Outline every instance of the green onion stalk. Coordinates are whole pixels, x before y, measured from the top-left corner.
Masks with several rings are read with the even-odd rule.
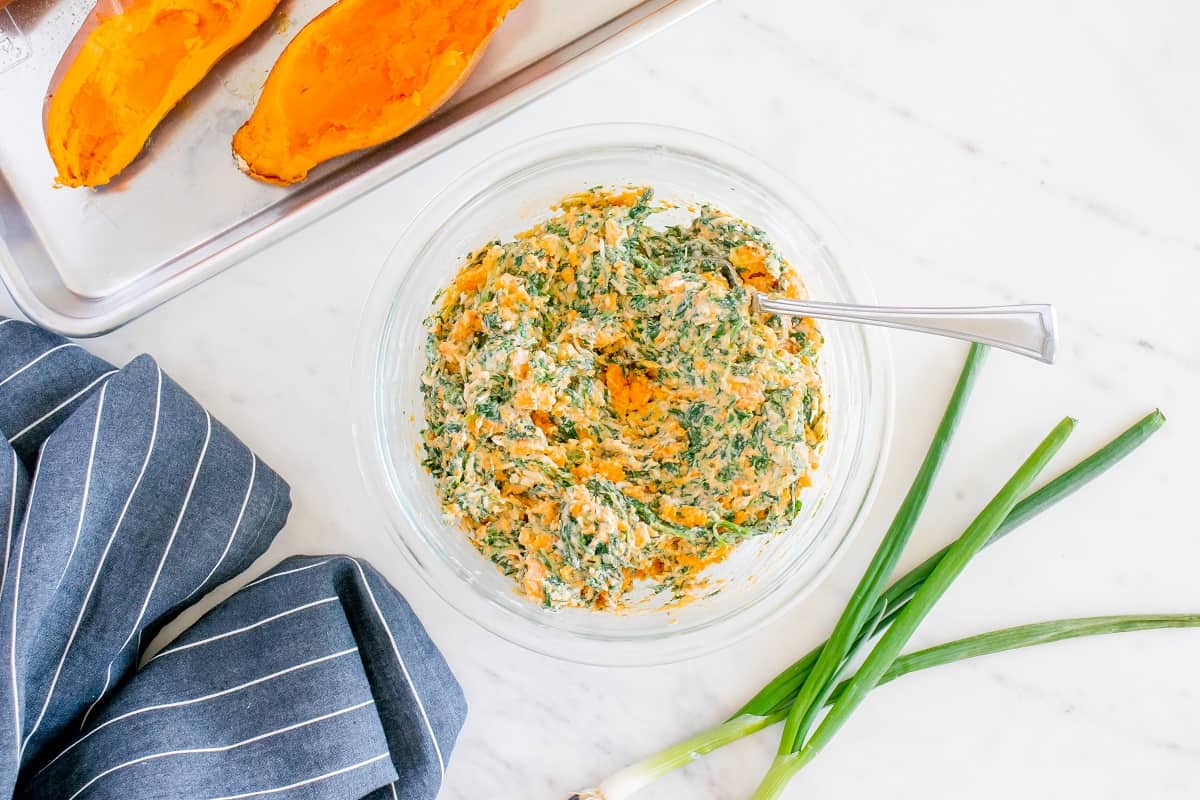
[[[950,441],[964,411],[966,402],[983,362],[986,348],[977,344],[972,344],[956,385],[932,441],[909,490],[833,630],[799,688],[786,720],[779,751],[780,757],[789,754],[803,742],[835,681],[837,674],[866,628],[868,622],[879,613],[877,605],[923,509],[933,482],[949,448]]]
[[[1072,418],[1064,418],[1044,439],[948,550],[879,640],[808,739],[802,739],[803,729],[790,741],[786,727],[780,751],[751,800],[772,800],[777,797],[793,776],[806,765],[824,748],[890,668],[919,625],[973,557],[985,544],[1071,434],[1076,423]],[[789,721],[797,717],[795,703],[789,713]]]
[[[914,672],[987,655],[1077,638],[1159,629],[1200,627],[1200,614],[1161,614],[1157,615],[1121,615],[1055,620],[1007,628],[936,645],[898,658],[877,682],[880,686]],[[669,772],[686,765],[726,745],[783,721],[787,715],[786,709],[762,716],[741,715],[674,745],[611,776],[597,788],[573,794],[571,800],[623,800]],[[826,705],[838,702],[848,683],[843,680],[832,693]]]
[[[1165,417],[1158,409],[1146,415],[1102,447],[1052,480],[1017,504],[987,544],[993,544],[1104,473],[1139,447],[1165,423]],[[782,671],[734,714],[734,718],[742,715],[759,716],[790,707],[797,691],[820,652],[820,645]],[[947,545],[889,586],[880,599],[876,610],[885,605],[888,610],[882,620],[883,625],[890,623],[948,550]]]
[[[671,771],[707,753],[785,719],[798,720],[781,738],[780,758],[786,766],[800,760],[798,754],[821,709],[832,703],[852,710],[862,698],[853,699],[868,679],[859,679],[852,701],[843,700],[848,682],[836,683],[838,674],[872,635],[893,624],[935,571],[957,543],[941,550],[879,594],[865,577],[856,594],[854,608],[868,607],[868,613],[855,612],[862,622],[843,624],[842,641],[832,650],[820,645],[779,674],[727,721],[617,772],[597,788],[574,797],[620,800]],[[1012,498],[992,510],[986,525],[973,524],[968,558],[982,546],[994,542],[1091,481],[1133,451],[1165,422],[1162,413],[1153,411],[1108,444],[1008,510],[1001,523],[993,528],[994,518]],[[913,670],[935,665],[909,666],[925,653],[948,654],[939,664],[992,652],[1078,636],[1144,628],[1122,626],[1169,627],[1191,626],[1195,618],[1186,616],[1170,617],[1124,617],[1059,621],[986,634],[895,659],[875,680],[880,684]],[[957,420],[981,354],[973,348],[921,472],[886,537],[872,565],[891,557],[888,548],[901,536],[907,539],[907,520],[923,503],[928,481],[944,453],[945,441]],[[799,694],[826,650],[825,681],[807,693],[803,710],[797,710]],[[783,779],[773,791],[777,792],[795,770],[781,765],[771,779]],[[841,723],[834,720],[817,741],[820,748]],[[1066,420],[1051,438],[1064,438],[1071,425]],[[973,650],[975,642],[1007,644],[991,649]],[[1026,486],[1033,476],[1025,475],[1017,483]],[[1095,628],[1093,623],[1113,625],[1112,630]],[[875,592],[873,604],[861,602]],[[833,652],[842,654],[834,665]],[[1061,630],[1061,635],[1046,632]]]

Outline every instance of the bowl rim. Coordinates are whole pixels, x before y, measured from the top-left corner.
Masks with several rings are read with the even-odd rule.
[[[360,472],[371,496],[384,513],[390,537],[409,564],[442,601],[489,632],[532,651],[568,661],[605,666],[640,666],[674,662],[726,648],[797,605],[823,582],[860,531],[881,485],[890,450],[894,417],[894,381],[889,341],[879,329],[862,328],[862,353],[870,391],[863,428],[876,428],[862,435],[856,458],[867,455],[865,487],[853,500],[849,520],[831,550],[797,588],[782,584],[715,620],[724,636],[712,636],[712,624],[659,638],[596,638],[557,629],[556,633],[580,645],[564,649],[562,639],[535,635],[549,630],[503,606],[473,586],[469,592],[455,591],[434,573],[439,565],[454,574],[458,589],[467,587],[452,565],[429,544],[421,523],[391,478],[394,460],[381,419],[381,360],[394,313],[417,270],[413,263],[451,218],[454,211],[467,207],[506,181],[570,153],[631,148],[665,148],[736,173],[746,183],[788,201],[785,206],[825,241],[836,239],[838,258],[832,262],[832,274],[858,302],[874,303],[874,293],[868,280],[846,256],[848,248],[831,220],[799,187],[759,158],[722,140],[678,127],[638,123],[600,123],[554,130],[502,149],[465,170],[434,195],[406,225],[380,267],[364,307],[354,349],[351,428]],[[484,604],[500,612],[499,617],[481,613]],[[421,552],[414,546],[413,535],[421,542]],[[748,617],[748,624],[730,624]]]

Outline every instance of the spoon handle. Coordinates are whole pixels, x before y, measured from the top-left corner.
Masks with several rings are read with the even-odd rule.
[[[1045,304],[944,308],[866,306],[773,298],[761,293],[754,293],[754,309],[786,316],[805,317],[862,323],[951,337],[986,344],[1048,363],[1054,363],[1056,344],[1056,320],[1053,306]]]

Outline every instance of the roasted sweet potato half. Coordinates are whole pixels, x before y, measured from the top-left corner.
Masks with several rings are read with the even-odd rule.
[[[420,122],[450,97],[466,78],[496,29],[519,0],[340,0],[304,27],[276,61],[249,121],[235,135],[232,146],[240,167],[256,179],[283,185],[299,182],[316,165],[333,157],[393,139]]]
[[[66,51],[50,86],[44,120],[45,139],[57,170],[57,181],[64,186],[99,186],[109,181],[136,158],[160,121],[197,84],[227,52],[245,39],[272,14],[279,0],[136,0],[123,4],[118,0],[101,0]]]

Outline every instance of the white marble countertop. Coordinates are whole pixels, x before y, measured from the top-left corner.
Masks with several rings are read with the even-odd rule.
[[[554,128],[591,121],[654,121],[694,128],[741,144],[792,177],[837,220],[883,300],[901,303],[1055,302],[1065,343],[1054,368],[994,353],[905,562],[909,566],[954,536],[1036,440],[1064,413],[1081,419],[1063,460],[1079,456],[1157,404],[1169,415],[1165,430],[1119,469],[977,560],[922,628],[914,646],[1024,621],[1097,613],[1200,610],[1200,525],[1192,499],[1200,480],[1200,337],[1193,308],[1200,291],[1200,49],[1200,5],[1177,0],[1038,3],[725,0],[399,180],[90,346],[118,363],[146,350],[291,482],[296,509],[262,565],[296,551],[345,551],[370,558],[409,597],[464,685],[472,708],[441,797],[558,800],[625,762],[718,720],[775,671],[823,638],[904,491],[961,362],[960,344],[908,335],[893,336],[898,384],[897,428],[888,475],[869,525],[812,599],[731,648],[688,663],[617,671],[559,663],[503,643],[443,605],[401,560],[359,481],[349,430],[349,370],[360,307],[388,249],[432,188],[503,146]],[[787,797],[994,798],[1010,797],[1193,798],[1200,795],[1200,631],[1167,631],[1056,645],[913,675],[874,694],[833,744],[790,788]],[[746,797],[770,759],[777,738],[768,732],[709,757],[645,793],[658,799]]]

